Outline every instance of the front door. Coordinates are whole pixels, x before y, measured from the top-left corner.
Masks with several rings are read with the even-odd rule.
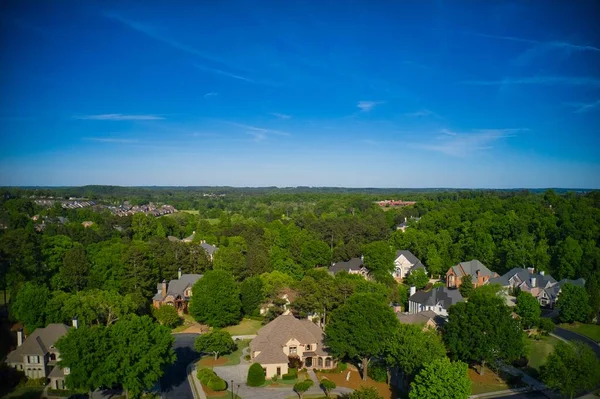
[[[305,361],[305,366],[308,367],[312,367],[312,357],[307,357]]]

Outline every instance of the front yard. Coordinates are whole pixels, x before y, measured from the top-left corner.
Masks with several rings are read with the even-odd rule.
[[[229,332],[232,336],[241,335],[255,335],[262,326],[262,322],[258,320],[249,319],[245,317],[238,325],[226,327],[222,330]]]
[[[480,375],[479,372],[470,367],[468,370],[468,375],[472,382],[472,395],[505,390],[506,390],[511,388],[508,383],[497,374],[493,371],[486,367],[485,366],[484,375]]]
[[[337,387],[347,387],[355,390],[361,388],[361,386],[374,387],[384,399],[396,399],[396,394],[388,384],[384,382],[377,382],[368,377],[366,381],[362,381],[360,374],[356,368],[348,364],[348,369],[339,373],[328,373],[318,372],[316,373],[319,380],[326,378],[334,382]],[[348,373],[350,373],[350,377],[348,381],[346,380]]]
[[[594,324],[586,324],[578,323],[570,324],[566,323],[564,324],[560,324],[559,327],[568,330],[578,333],[587,337],[591,339],[596,343],[600,343],[600,325]]]
[[[241,340],[235,341],[238,347],[236,351],[235,351],[230,354],[224,355],[215,360],[213,355],[205,355],[197,362],[198,368],[212,367],[219,366],[231,366],[240,364],[240,359],[242,355],[243,349],[248,347],[251,340],[247,339],[245,340]]]

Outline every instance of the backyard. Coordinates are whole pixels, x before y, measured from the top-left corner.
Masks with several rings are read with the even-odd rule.
[[[537,340],[530,338],[528,340],[530,344],[530,352],[528,358],[529,359],[528,366],[523,370],[535,378],[539,375],[540,367],[545,363],[548,356],[553,350],[554,346],[561,340],[552,336],[544,336]]]
[[[255,335],[262,326],[262,322],[258,320],[249,319],[245,317],[238,325],[226,327],[222,330],[229,332],[232,336],[243,335]]]
[[[587,337],[600,344],[600,325],[594,324],[586,324],[578,323],[570,324],[566,323],[564,324],[560,324],[559,327],[564,329],[578,333]]]

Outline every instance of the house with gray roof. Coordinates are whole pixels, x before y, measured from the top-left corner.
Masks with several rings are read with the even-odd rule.
[[[412,324],[419,325],[423,326],[423,330],[432,329],[437,330],[441,328],[445,323],[446,319],[438,314],[431,310],[427,310],[416,313],[398,313],[396,314],[399,321],[404,324]]]
[[[200,246],[205,250],[211,262],[214,260],[214,254],[218,251],[218,247],[212,245],[207,243],[206,242],[205,240],[201,240]]]
[[[319,326],[307,319],[299,319],[291,315],[281,315],[259,330],[250,344],[250,354],[252,362],[261,364],[268,379],[275,376],[280,377],[284,374],[288,374],[289,357],[297,357],[304,363],[304,367],[318,369],[331,369],[336,367],[336,362],[324,344],[324,336],[323,331]]]
[[[409,313],[414,314],[425,311],[433,311],[435,314],[446,317],[448,315],[447,310],[453,305],[460,302],[464,302],[464,299],[458,290],[449,289],[446,287],[440,287],[427,291],[418,291],[409,297]]]
[[[475,288],[486,284],[490,278],[498,277],[498,274],[490,270],[478,260],[474,259],[470,261],[461,262],[454,266],[450,267],[446,274],[446,287],[451,288],[459,288],[462,283],[462,278],[467,275],[471,276],[473,284]]]
[[[417,257],[408,250],[396,250],[396,257],[394,261],[394,270],[391,275],[398,281],[402,281],[410,272],[419,269],[423,269],[426,273],[426,268]]]
[[[8,354],[6,361],[8,365],[22,372],[29,378],[46,378],[50,379],[50,387],[54,389],[65,389],[65,375],[69,373],[70,369],[63,369],[56,363],[60,358],[60,354],[55,345],[60,338],[68,333],[69,327],[61,323],[53,323],[44,328],[39,328],[33,331],[29,336],[25,337],[21,328],[17,333],[17,348]],[[73,323],[76,328],[76,318]]]
[[[187,313],[188,304],[192,294],[192,286],[204,275],[196,274],[183,274],[180,268],[178,274],[178,278],[170,281],[163,280],[163,282],[157,284],[157,292],[153,298],[153,305],[155,308],[159,308],[164,305],[173,306],[176,308],[179,313]]]
[[[340,262],[334,263],[329,267],[328,272],[333,275],[344,270],[350,274],[357,274],[361,275],[366,278],[368,277],[369,271],[363,264],[363,258],[362,256],[359,258],[352,258],[345,262]]]

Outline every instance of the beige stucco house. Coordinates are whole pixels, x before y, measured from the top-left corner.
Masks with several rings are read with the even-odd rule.
[[[291,315],[281,315],[259,330],[256,337],[250,344],[250,352],[252,361],[261,364],[265,372],[265,377],[281,376],[288,373],[289,357],[298,357],[304,364],[304,368],[327,369],[335,368],[336,362],[323,343],[324,334],[321,328],[307,319],[298,319]]]

